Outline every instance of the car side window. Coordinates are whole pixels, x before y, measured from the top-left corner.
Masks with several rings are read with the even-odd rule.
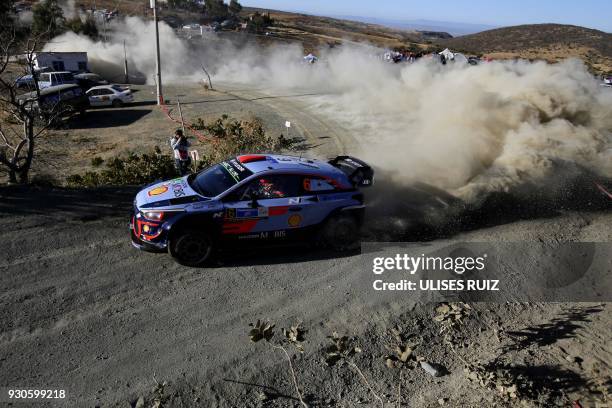
[[[109,95],[113,94],[113,91],[112,91],[108,89],[101,89],[100,92],[101,95]]]
[[[303,187],[305,191],[311,193],[315,193],[335,191],[336,189],[333,184],[329,181],[325,179],[318,177],[305,177],[303,180]]]
[[[251,198],[262,199],[269,199],[291,197],[296,197],[302,195],[302,181],[303,177],[298,175],[271,175],[260,177],[251,182],[242,194],[241,200],[247,200]]]
[[[40,79],[40,81],[45,82],[49,82],[50,78],[50,74],[41,74]]]

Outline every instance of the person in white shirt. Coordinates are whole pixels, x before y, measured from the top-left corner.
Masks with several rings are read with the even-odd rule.
[[[173,150],[175,162],[176,169],[180,176],[183,176],[188,173],[191,163],[191,159],[189,155],[188,149],[190,144],[184,135],[182,129],[177,129],[172,139],[170,139],[170,144]]]

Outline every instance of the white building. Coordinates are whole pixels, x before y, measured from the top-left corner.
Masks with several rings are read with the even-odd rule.
[[[46,68],[56,71],[86,72],[89,70],[87,52],[38,52],[33,55],[35,64],[34,66],[36,70],[40,70]]]

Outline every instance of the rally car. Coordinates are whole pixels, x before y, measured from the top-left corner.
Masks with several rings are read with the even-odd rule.
[[[359,239],[359,228],[363,220],[364,198],[359,188],[373,184],[373,170],[361,160],[347,156],[339,156],[329,162],[283,155],[248,154],[226,160],[195,174],[151,185],[140,191],[136,196],[130,228],[133,245],[139,249],[156,252],[167,252],[181,264],[189,266],[201,265],[210,260],[215,250],[244,243],[250,244],[279,241],[307,240],[339,250],[353,247]]]

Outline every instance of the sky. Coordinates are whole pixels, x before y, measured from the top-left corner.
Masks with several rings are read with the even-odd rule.
[[[403,19],[410,20],[422,19],[453,22],[483,24],[495,26],[502,26],[539,23],[557,23],[579,25],[612,33],[611,3],[609,0],[466,0],[300,0],[243,0],[242,5],[290,11],[299,11],[318,15],[335,16],[355,16],[399,20]]]

